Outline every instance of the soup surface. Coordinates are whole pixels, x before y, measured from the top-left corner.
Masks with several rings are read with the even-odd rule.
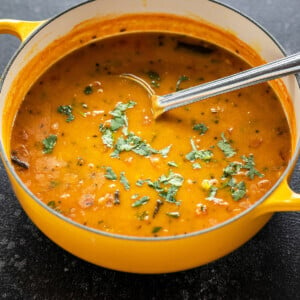
[[[173,110],[154,120],[151,110],[150,98],[143,88],[134,82],[118,76],[123,73],[132,73],[148,81],[157,94],[161,95],[209,81],[250,68],[244,61],[223,49],[205,42],[181,35],[150,33],[135,33],[116,36],[90,44],[60,60],[40,78],[27,94],[16,117],[11,140],[12,158],[16,171],[27,187],[40,199],[50,207],[76,222],[107,232],[135,236],[162,236],[183,234],[207,228],[229,219],[247,209],[269,190],[284,170],[290,157],[291,139],[286,117],[279,101],[269,85],[261,84]]]

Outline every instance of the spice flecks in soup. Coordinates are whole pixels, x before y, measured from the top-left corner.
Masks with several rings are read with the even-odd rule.
[[[157,94],[165,94],[229,75],[250,67],[237,57],[221,48],[192,38],[168,34],[143,33],[122,35],[99,41],[83,48],[62,59],[48,70],[29,91],[16,117],[11,140],[12,160],[19,176],[33,193],[52,208],[76,222],[107,232],[135,236],[163,236],[183,234],[207,228],[229,219],[247,209],[270,189],[286,167],[290,156],[291,138],[287,121],[279,100],[267,84],[261,84],[173,110],[154,121],[149,97],[143,88],[130,80],[117,76],[123,73],[132,73],[148,81]]]

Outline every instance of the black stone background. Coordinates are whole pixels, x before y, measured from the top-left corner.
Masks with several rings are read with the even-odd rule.
[[[217,261],[201,267],[179,273],[156,275],[141,275],[122,273],[98,267],[83,261],[62,250],[42,234],[25,215],[13,193],[2,165],[0,162],[0,299],[7,299],[294,299],[300,299],[300,212],[277,213],[271,220],[253,239],[231,254]],[[228,4],[240,10],[256,20],[275,36],[289,54],[300,51],[300,0],[222,0],[221,2]],[[0,18],[10,18],[36,20],[48,18],[80,2],[80,0],[0,0]],[[18,39],[3,34],[0,38],[0,69],[1,73],[19,44]],[[294,189],[300,193],[300,166],[299,161],[291,181]]]

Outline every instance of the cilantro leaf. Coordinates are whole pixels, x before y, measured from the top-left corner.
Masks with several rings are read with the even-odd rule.
[[[184,181],[183,177],[179,174],[172,171],[170,171],[168,175],[169,176],[164,175],[160,176],[159,181],[164,184],[169,184],[178,187],[182,186],[183,181]]]
[[[52,200],[53,201],[49,201],[47,204],[47,206],[51,207],[53,209],[57,208],[56,207],[56,202]]]
[[[242,163],[238,162],[231,162],[230,164],[223,169],[223,173],[222,177],[223,179],[229,177],[234,176],[232,175],[237,175],[239,173],[243,166]]]
[[[145,182],[145,180],[140,179],[136,181],[136,185],[138,186],[142,186]]]
[[[127,109],[132,108],[136,105],[136,102],[130,100],[126,103],[119,102],[116,106],[113,111],[110,112],[111,115],[117,117],[118,117],[122,116]]]
[[[119,117],[115,117],[111,119],[110,128],[111,131],[116,131],[120,128],[124,126],[127,126],[128,124],[127,118],[126,115],[123,115]]]
[[[182,90],[181,89],[181,87],[180,86],[182,82],[190,80],[189,79],[189,77],[185,75],[181,75],[183,76],[180,76],[176,84],[176,91]]]
[[[171,145],[161,150],[157,150],[152,148],[147,142],[143,140],[138,136],[131,132],[126,136],[126,138],[123,137],[119,137],[115,145],[114,146],[114,150],[112,154],[111,153],[111,157],[118,158],[120,153],[126,151],[132,151],[139,155],[144,156],[149,156],[152,154],[160,154],[165,157],[168,153],[170,151]]]
[[[99,129],[102,134],[102,141],[107,147],[112,148],[113,148],[114,138],[113,133],[122,127],[123,127],[123,134],[126,135],[127,131],[128,121],[125,112],[127,109],[132,108],[137,104],[133,101],[129,101],[126,103],[119,102],[116,106],[110,113],[113,117],[110,121],[110,127],[107,127],[102,124],[100,124]]]
[[[157,227],[153,227],[152,232],[154,234],[159,232],[162,228],[161,226],[155,226]]]
[[[244,181],[242,181],[237,184],[231,189],[231,193],[233,200],[237,201],[241,199],[245,196],[246,192],[246,186]]]
[[[93,93],[93,89],[92,86],[86,86],[83,91],[85,93],[83,94],[89,95]]]
[[[136,105],[136,102],[132,101],[130,101],[126,103],[119,102],[116,106],[110,113],[113,117],[111,120],[110,128],[112,131],[116,131],[120,128],[124,126],[128,126],[128,122],[125,112],[127,109],[132,108]]]
[[[147,203],[150,199],[150,197],[146,196],[141,197],[139,200],[138,200],[131,204],[133,205],[130,206],[134,207],[138,207],[143,205]]]
[[[193,163],[193,166],[192,164],[193,169],[201,169],[201,165],[198,163]]]
[[[167,157],[172,146],[173,145],[170,145],[160,150],[159,149],[159,153],[164,157]]]
[[[100,124],[99,128],[102,133],[102,140],[103,144],[110,148],[113,148],[113,144],[114,140],[113,135],[113,131],[109,128],[103,126],[103,124]]]
[[[222,138],[217,144],[217,145],[227,158],[233,157],[236,153],[236,151],[232,148],[230,143],[226,138],[223,132],[221,135],[221,139]]]
[[[157,181],[152,181],[149,179],[147,179],[139,182],[142,183],[140,184],[147,183],[149,187],[155,190],[159,195],[159,196],[163,198],[168,202],[178,205],[181,203],[176,200],[176,195],[180,187],[182,186],[184,179],[181,174],[174,173],[171,169],[169,173],[170,174],[160,176]]]
[[[208,162],[212,159],[213,155],[213,152],[210,150],[198,150],[193,140],[191,138],[190,143],[191,141],[192,151],[190,152],[186,155],[186,159],[190,161],[195,161],[196,159],[200,159],[206,162]]]
[[[212,200],[216,199],[216,195],[218,190],[218,188],[214,186],[211,186],[209,189],[209,194],[207,198],[205,199],[208,200]]]
[[[244,181],[238,182],[238,184],[234,178],[232,178],[224,185],[230,187],[231,197],[232,195],[233,200],[237,201],[241,199],[245,196],[246,192],[246,185]]]
[[[104,175],[105,177],[106,178],[110,180],[117,180],[117,176],[111,167],[102,167],[105,168],[106,172]]]
[[[198,131],[199,134],[202,135],[206,133],[208,129],[208,128],[205,124],[201,123],[197,123],[199,124],[195,124],[193,127],[193,130]]]
[[[52,209],[60,213],[61,213],[61,211],[58,207],[56,203],[56,201],[52,201],[54,200],[50,201],[47,203],[47,207],[48,206]]]
[[[255,176],[261,177],[265,176],[264,175],[255,169],[255,165],[254,158],[253,154],[252,154],[248,156],[250,157],[243,156],[241,157],[245,163],[243,166],[243,168],[248,170],[247,175],[250,179],[254,179]]]
[[[265,175],[261,173],[255,169],[254,155],[253,157],[252,153],[249,157],[243,156],[241,156],[241,157],[245,163],[246,164],[244,164],[240,162],[232,162],[227,166],[223,169],[223,173],[222,178],[228,178],[238,174],[242,169],[244,169],[248,170],[246,175],[251,179],[254,179],[255,176],[262,177]]]
[[[72,112],[73,112],[73,107],[70,105],[62,105],[57,108],[57,110],[58,112],[67,116],[66,122],[70,122],[74,120],[75,118]]]
[[[125,190],[129,190],[130,189],[130,185],[128,180],[125,175],[125,172],[121,172],[120,175],[120,181],[123,185],[125,189]]]
[[[166,215],[173,218],[179,218],[180,217],[180,213],[178,212],[167,212]]]
[[[45,138],[42,142],[44,147],[43,149],[43,153],[46,154],[52,153],[57,141],[57,136],[52,134]]]
[[[168,164],[169,166],[174,167],[178,167],[178,164],[177,163],[173,161],[169,161]]]
[[[161,80],[160,75],[155,71],[149,70],[151,71],[149,71],[146,73],[151,80],[151,85],[154,87],[158,88],[160,85],[159,81]]]

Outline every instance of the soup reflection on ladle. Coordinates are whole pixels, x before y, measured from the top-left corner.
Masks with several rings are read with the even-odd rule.
[[[219,79],[206,83],[172,93],[160,96],[155,94],[155,92],[152,88],[146,81],[135,75],[127,73],[119,75],[124,78],[132,80],[142,86],[149,94],[152,100],[152,110],[155,119],[165,112],[175,108],[193,103],[214,96],[242,88],[288,75],[300,72],[300,52],[281,59],[235,74]]]

